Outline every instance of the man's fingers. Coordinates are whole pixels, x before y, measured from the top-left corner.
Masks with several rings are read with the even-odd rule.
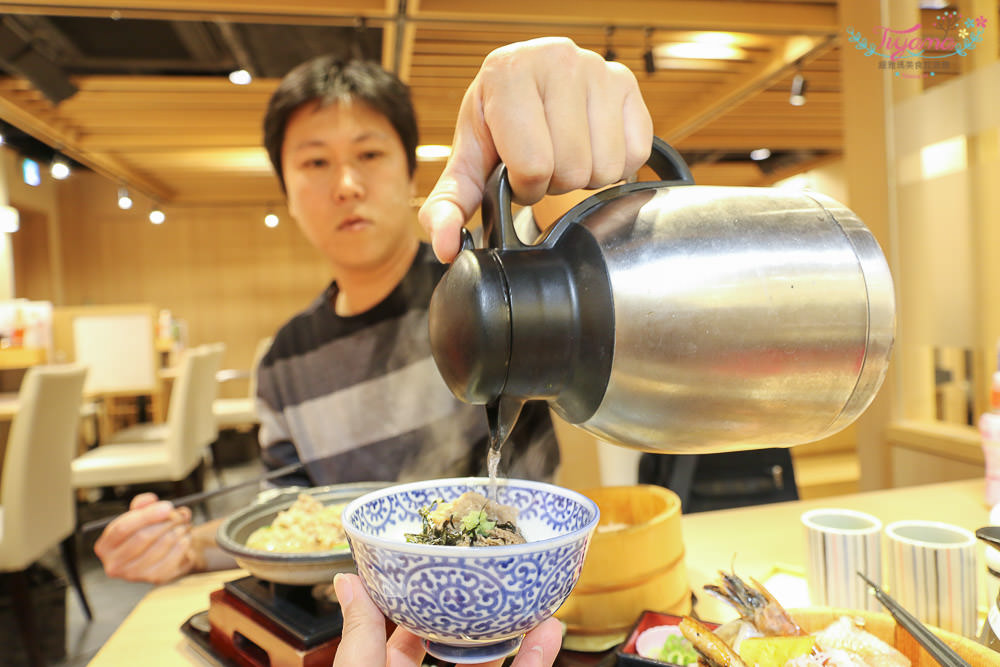
[[[422,226],[427,230],[431,240],[432,247],[438,260],[444,263],[449,263],[457,256],[460,246],[460,231],[466,220],[465,212],[456,204],[456,197],[449,192],[438,192],[442,187],[440,180],[433,193],[428,197],[419,212],[419,220]]]
[[[419,221],[429,234],[437,258],[443,262],[451,262],[457,254],[460,246],[460,230],[480,204],[486,179],[497,161],[495,149],[483,119],[482,103],[476,81],[466,92],[459,111],[459,120],[453,140],[452,153],[440,177],[418,213]]]
[[[422,639],[401,627],[397,627],[387,642],[387,667],[420,667],[424,661],[425,651]]]
[[[160,500],[156,494],[149,492],[145,492],[135,495],[130,503],[129,508],[131,510],[140,509],[150,505]]]
[[[333,667],[353,667],[363,665],[375,667],[386,665],[385,626],[384,617],[365,592],[360,578],[356,575],[340,573],[334,577],[335,591],[344,616],[342,638],[337,650]]]
[[[615,69],[609,69],[613,63],[608,63],[608,68],[602,71],[600,76],[591,81],[587,101],[587,112],[589,120],[589,134],[592,159],[589,181],[579,188],[599,188],[618,181],[629,175],[626,171],[626,162],[627,150],[624,122],[624,111],[620,102],[629,86],[629,79],[620,75]],[[613,104],[609,104],[608,99],[617,101]]]
[[[191,537],[189,533],[181,534],[172,533],[162,537],[158,542],[154,544],[152,549],[143,554],[141,558],[129,564],[123,572],[123,578],[134,581],[143,581],[159,584],[174,580],[190,571],[190,563]]]
[[[153,528],[143,529],[128,545],[129,549],[121,548],[105,564],[105,569],[130,580],[142,580],[148,571],[156,568],[165,557],[183,540],[190,535],[190,528],[185,526],[168,524],[164,530],[159,526],[155,527],[157,536],[153,539],[146,539],[145,530],[152,534]],[[141,540],[142,549],[135,548]]]
[[[114,519],[104,530],[101,535],[95,543],[95,551],[99,557],[103,558],[131,540],[136,533],[148,526],[164,523],[169,525],[169,521],[174,509],[170,502],[164,501],[158,501],[129,511]]]
[[[501,161],[505,163],[515,200],[523,204],[530,204],[542,198],[548,189],[554,168],[553,142],[550,124],[550,110],[558,117],[558,113],[547,108],[535,77],[517,76],[512,71],[518,66],[510,61],[511,52],[500,48],[488,57],[472,88],[482,108],[481,117],[460,117],[459,128],[472,127],[474,123],[482,125],[476,132],[488,145],[491,162],[477,166],[474,153],[464,157],[469,169],[479,169],[484,171],[483,181],[489,175],[497,162]],[[463,149],[481,150],[482,146],[463,145]]]
[[[430,236],[435,253],[442,262],[454,260],[460,245],[460,229],[480,205],[486,181],[499,161],[504,161],[515,202],[530,206],[546,195],[609,185],[635,173],[648,159],[652,138],[652,122],[633,73],[618,63],[607,63],[598,53],[580,49],[566,38],[541,38],[491,51],[463,99],[453,142],[453,152],[438,182],[422,207],[418,218]]]
[[[148,580],[147,572],[154,567],[182,540],[187,538],[190,543],[190,526],[163,522],[138,530],[133,537],[102,558],[103,567],[108,575],[135,581]]]
[[[653,138],[653,126],[651,117],[645,103],[637,86],[630,86],[630,91],[627,95],[623,107],[623,123],[626,152],[626,160],[623,175],[629,176],[637,172],[646,162],[650,156]],[[625,74],[634,80],[634,76],[630,71]]]
[[[511,667],[549,667],[553,664],[561,646],[562,636],[562,625],[557,619],[550,617],[526,635]]]

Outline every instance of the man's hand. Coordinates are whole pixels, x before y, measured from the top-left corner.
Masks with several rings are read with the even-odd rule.
[[[191,511],[188,507],[175,508],[167,501],[160,501],[154,493],[143,493],[132,499],[129,511],[118,517],[109,524],[95,543],[94,549],[108,576],[134,581],[162,583],[175,579],[191,571],[196,564],[192,549],[191,524]]]
[[[490,53],[463,98],[453,142],[453,152],[437,184],[421,208],[418,218],[430,235],[436,255],[443,261],[453,260],[460,245],[459,231],[481,202],[486,180],[499,161],[506,164],[515,200],[524,205],[535,203],[546,194],[558,194],[581,188],[597,188],[620,181],[637,171],[649,157],[652,140],[652,121],[632,72],[622,64],[606,61],[597,53],[579,48],[569,39],[552,37],[508,45]]]
[[[334,586],[344,617],[342,638],[337,650],[333,667],[372,667],[383,665],[390,667],[420,667],[425,653],[421,639],[399,626],[387,641],[385,630],[385,618],[368,596],[359,577],[352,574],[337,574],[334,580]],[[558,653],[561,641],[561,626],[557,620],[550,618],[525,635],[518,653],[511,667],[551,667]],[[504,660],[498,660],[480,667],[499,667]]]

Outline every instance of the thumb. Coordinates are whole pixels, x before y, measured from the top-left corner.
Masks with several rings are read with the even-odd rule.
[[[337,597],[343,613],[343,625],[342,638],[336,653],[334,667],[353,667],[361,665],[386,665],[386,641],[384,617],[368,596],[359,577],[353,574],[338,573],[333,581]]]
[[[419,221],[429,235],[436,255],[441,262],[451,262],[458,253],[460,245],[460,231],[481,203],[486,181],[499,160],[493,140],[484,122],[477,88],[474,81],[463,100],[459,113],[459,119],[454,136],[452,153],[440,177],[418,213]]]

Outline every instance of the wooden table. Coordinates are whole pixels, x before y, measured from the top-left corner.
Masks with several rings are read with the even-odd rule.
[[[740,576],[764,579],[776,566],[802,570],[806,560],[805,540],[799,517],[804,510],[819,507],[844,507],[873,513],[885,523],[901,519],[917,518],[950,522],[973,530],[988,523],[988,510],[984,502],[984,481],[977,479],[955,482],[689,515],[683,518],[682,527],[687,566],[693,590],[700,591],[703,584],[714,580],[719,570],[729,570],[734,564]],[[243,575],[241,571],[225,571],[191,576],[153,590],[141,601],[90,663],[91,667],[131,665],[140,655],[143,667],[206,663],[189,645],[179,629],[187,618],[208,606],[208,594],[227,581]],[[703,618],[722,620],[731,617],[731,610],[709,596],[701,594],[697,610]],[[981,604],[986,606],[985,583],[981,577]],[[980,563],[984,563],[980,544]]]

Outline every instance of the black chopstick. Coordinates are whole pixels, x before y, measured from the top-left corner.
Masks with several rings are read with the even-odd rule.
[[[972,667],[967,662],[925,625],[900,605],[877,585],[862,573],[858,572],[858,576],[862,578],[874,592],[875,596],[890,613],[900,625],[904,627],[929,654],[943,667]]]
[[[298,471],[304,467],[305,463],[294,463],[275,469],[255,478],[232,485],[195,493],[170,500],[175,507],[191,505],[234,490],[284,476]],[[116,514],[84,523],[79,529],[79,533],[83,534],[103,528],[120,515]]]

